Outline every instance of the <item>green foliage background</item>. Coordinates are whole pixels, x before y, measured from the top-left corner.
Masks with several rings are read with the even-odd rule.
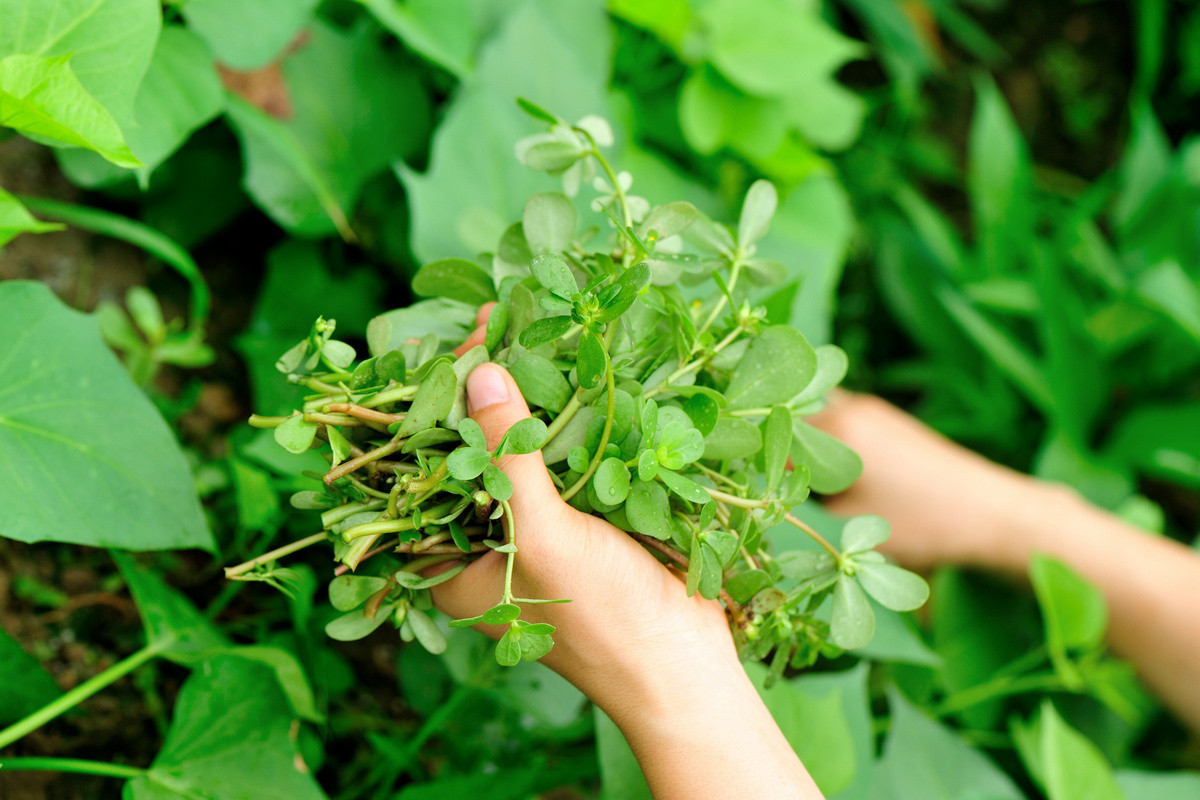
[[[0,0],[0,131],[50,146],[71,190],[39,186],[19,198],[0,187],[0,245],[66,223],[143,249],[151,285],[80,315],[34,282],[0,282],[0,533],[8,564],[42,558],[47,574],[14,574],[16,611],[59,610],[95,665],[137,668],[132,699],[143,726],[88,742],[70,716],[52,724],[60,739],[21,739],[13,757],[121,755],[106,779],[60,779],[60,796],[132,797],[416,798],[567,796],[635,798],[645,789],[618,732],[562,680],[535,664],[500,671],[479,636],[456,630],[439,658],[376,633],[370,648],[336,648],[324,637],[326,564],[301,560],[278,579],[287,593],[223,582],[218,569],[310,532],[310,522],[280,499],[309,485],[266,435],[225,423],[199,432],[184,421],[204,385],[232,386],[242,408],[271,413],[290,405],[273,363],[320,315],[337,319],[340,338],[362,339],[373,315],[409,303],[408,280],[420,263],[490,250],[531,193],[555,187],[512,157],[515,142],[535,129],[513,101],[522,95],[570,120],[596,113],[615,122],[617,161],[653,203],[685,198],[717,219],[732,220],[747,185],[763,176],[777,185],[782,203],[761,253],[788,266],[786,283],[760,297],[775,322],[793,322],[816,344],[834,341],[850,353],[852,386],[889,395],[953,438],[1020,469],[1064,483],[1149,530],[1193,542],[1200,527],[1200,283],[1200,4],[1179,0],[1045,4],[1018,0],[323,0]],[[1116,660],[1102,656],[1103,606],[1093,589],[1053,563],[1038,563],[1032,597],[973,575],[937,573],[930,613],[916,617],[879,610],[878,638],[866,649],[765,692],[785,732],[830,798],[1180,798],[1200,795],[1194,750]],[[47,642],[0,634],[0,723],[12,723],[61,695],[41,663],[58,658]],[[108,592],[128,587],[147,626],[144,648],[132,628],[101,636],[55,582],[69,564],[86,564]],[[45,540],[137,551],[194,548],[133,560]],[[805,518],[837,542],[841,524],[815,510]],[[391,317],[393,337],[408,336],[404,314]]]

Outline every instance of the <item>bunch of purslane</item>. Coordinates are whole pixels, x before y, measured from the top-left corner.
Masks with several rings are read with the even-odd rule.
[[[563,500],[626,531],[681,574],[688,592],[722,600],[743,656],[771,660],[773,675],[869,642],[875,619],[866,595],[895,610],[914,609],[928,596],[925,583],[872,550],[888,536],[887,523],[873,516],[848,521],[838,549],[789,512],[814,490],[839,491],[856,478],[860,464],[850,450],[803,422],[846,373],[846,355],[833,345],[813,348],[796,328],[770,322],[752,299],[787,275],[783,265],[755,256],[776,208],[776,191],[763,180],[750,187],[735,231],[714,222],[684,201],[655,206],[630,193],[631,176],[615,172],[601,149],[613,143],[608,124],[592,116],[571,125],[537,107],[522,105],[550,128],[517,144],[517,156],[527,167],[562,176],[565,193],[536,193],[491,253],[475,261],[448,259],[428,264],[413,279],[414,292],[434,298],[376,318],[368,331],[369,357],[360,360],[352,347],[333,338],[334,321],[318,320],[309,336],[280,357],[278,369],[312,393],[290,417],[253,417],[292,453],[318,448],[330,462],[320,490],[297,493],[293,506],[321,511],[323,531],[227,571],[233,577],[275,580],[279,556],[328,540],[340,565],[328,591],[342,615],[328,625],[329,636],[359,639],[389,620],[403,637],[438,653],[446,644],[430,615],[429,587],[455,577],[473,558],[492,549],[507,555],[509,579],[496,605],[479,617],[449,622],[453,627],[484,623],[509,626],[495,652],[501,664],[537,659],[551,650],[553,627],[522,620],[522,606],[570,599],[513,597],[510,564],[522,554],[509,500],[516,490],[496,462],[504,454],[540,451]],[[489,450],[479,426],[465,414],[464,382],[471,370],[489,359],[508,368],[534,413]],[[811,548],[774,553],[764,533],[778,525],[796,526],[816,542]],[[599,193],[589,209],[605,225],[581,231],[573,196],[589,180]],[[493,301],[483,343],[457,355],[477,306]],[[421,572],[442,561],[454,564],[431,578]]]

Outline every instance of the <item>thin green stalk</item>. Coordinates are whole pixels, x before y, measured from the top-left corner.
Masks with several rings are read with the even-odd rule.
[[[143,776],[148,770],[136,767],[81,759],[42,757],[18,757],[4,759],[0,765],[0,769],[8,771],[50,771],[132,779]]]
[[[323,531],[298,540],[294,541],[259,556],[236,566],[225,569],[225,578],[232,578],[250,571],[260,565],[264,564],[293,553],[317,543],[328,539],[327,534]]]
[[[934,714],[940,717],[959,712],[983,702],[1011,695],[1037,691],[1049,691],[1064,689],[1061,679],[1055,673],[1046,673],[1019,677],[1003,676],[964,690],[949,696],[934,710]]]
[[[203,332],[209,313],[211,302],[210,292],[198,266],[187,251],[177,243],[160,232],[144,224],[107,211],[39,197],[20,196],[20,200],[30,210],[37,214],[60,220],[73,226],[121,240],[140,248],[170,265],[188,282],[191,295],[189,329],[199,334]]]
[[[574,485],[565,491],[561,496],[564,501],[568,501],[583,488],[595,472],[604,457],[605,451],[611,435],[615,414],[615,381],[612,364],[610,359],[605,373],[607,393],[606,418],[598,448],[587,469]]]
[[[723,292],[718,299],[717,303],[697,332],[698,339],[715,321],[725,306],[729,296]],[[739,257],[736,256],[731,268],[730,279],[727,286],[729,295],[731,295],[737,283],[742,265]]]
[[[579,388],[574,393],[568,403],[547,429],[547,436],[543,448],[556,437],[582,406],[580,399],[583,389]]]
[[[62,714],[157,656],[160,649],[154,645],[148,645],[77,686],[49,704],[0,732],[0,749],[4,748]]]
[[[513,603],[512,584],[512,578],[514,569],[516,553],[515,549],[507,554],[504,588],[502,603]],[[503,512],[508,521],[508,544],[516,546],[516,522],[509,501],[502,501]]]

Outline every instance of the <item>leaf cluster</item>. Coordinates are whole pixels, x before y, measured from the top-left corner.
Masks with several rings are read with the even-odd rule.
[[[884,561],[873,549],[888,536],[886,524],[874,518],[852,521],[840,551],[790,514],[815,485],[835,492],[855,479],[859,465],[846,448],[830,438],[804,437],[804,419],[844,374],[847,360],[836,347],[813,348],[794,327],[768,324],[750,297],[780,271],[755,253],[778,204],[775,189],[764,181],[751,186],[736,229],[728,229],[682,201],[653,207],[631,201],[632,177],[615,173],[599,145],[612,139],[602,121],[590,117],[572,126],[525,101],[523,107],[551,128],[518,144],[517,155],[528,167],[560,176],[569,192],[581,174],[607,174],[597,208],[606,214],[612,233],[578,229],[577,211],[566,194],[537,193],[526,203],[521,222],[505,231],[488,268],[459,258],[432,262],[415,275],[414,289],[467,306],[494,300],[483,344],[456,356],[447,350],[461,342],[431,334],[358,360],[351,347],[333,338],[334,322],[322,320],[278,361],[277,369],[312,392],[303,406],[284,418],[257,418],[287,450],[298,453],[316,445],[330,461],[323,494],[297,497],[295,503],[320,507],[339,561],[353,569],[369,558],[408,553],[408,564],[374,576],[343,575],[330,587],[335,606],[346,613],[328,627],[334,638],[358,638],[391,618],[405,639],[415,638],[435,652],[442,645],[428,616],[428,588],[456,571],[424,581],[413,573],[434,558],[462,563],[489,548],[518,559],[520,539],[507,504],[515,489],[497,462],[506,455],[540,452],[564,500],[640,538],[681,572],[688,593],[723,600],[742,652],[760,659],[773,652],[773,675],[870,642],[875,622],[867,593],[889,609],[915,609],[928,595],[922,579]],[[463,413],[465,376],[486,359],[507,366],[534,413],[489,448],[480,427]],[[495,654],[500,663],[535,660],[550,649],[552,629],[520,620],[521,606],[539,599],[514,598],[507,583],[499,603],[484,615],[451,625],[508,625]],[[820,549],[774,553],[765,534],[778,524],[797,525]]]

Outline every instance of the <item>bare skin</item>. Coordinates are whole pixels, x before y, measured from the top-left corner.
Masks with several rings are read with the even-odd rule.
[[[629,743],[657,800],[689,800],[738,796],[776,800],[816,800],[823,797],[765,707],[738,660],[723,609],[718,602],[686,596],[683,581],[625,533],[601,519],[573,509],[561,500],[538,453],[501,458],[499,464],[517,488],[511,501],[520,556],[515,560],[513,591],[519,597],[572,599],[570,603],[526,606],[522,618],[556,625],[555,647],[542,661],[574,684],[613,719]],[[468,409],[493,447],[512,424],[531,415],[512,377],[496,364],[483,364],[467,378]],[[456,618],[476,616],[496,602],[503,590],[505,561],[501,554],[488,552],[454,579],[431,590],[437,608]],[[479,309],[477,328],[457,350],[459,354],[484,341],[484,326],[493,303]],[[504,628],[477,626],[487,635],[498,639]]]
[[[1195,620],[1200,608],[1200,555],[1177,542],[1149,535],[1089,503],[1065,486],[1047,483],[1002,467],[949,441],[904,412],[875,397],[840,393],[829,408],[810,421],[855,449],[864,460],[863,476],[847,491],[827,501],[826,506],[836,514],[879,514],[892,522],[893,535],[880,549],[910,569],[926,571],[943,564],[996,571],[1024,579],[1031,556],[1038,552],[1065,562],[1100,588],[1109,605],[1108,642],[1114,653],[1132,662],[1147,685],[1181,721],[1200,732],[1200,627]]]
[[[683,581],[626,534],[599,518],[579,512],[561,500],[538,453],[501,458],[500,465],[518,489],[511,500],[519,552],[512,582],[517,596],[572,599],[568,604],[526,606],[524,619],[556,625],[556,646],[542,661],[576,685],[614,720],[632,747],[655,797],[660,800],[731,797],[735,787],[739,796],[769,799],[821,798],[821,794],[773,720],[738,661],[722,607],[715,601],[686,596]],[[530,414],[512,378],[496,364],[484,364],[467,379],[468,408],[493,447],[511,425]],[[435,605],[452,617],[473,617],[494,604],[503,590],[505,560],[500,553],[487,553],[454,579],[433,589]],[[480,626],[489,635],[497,638],[503,629]]]

